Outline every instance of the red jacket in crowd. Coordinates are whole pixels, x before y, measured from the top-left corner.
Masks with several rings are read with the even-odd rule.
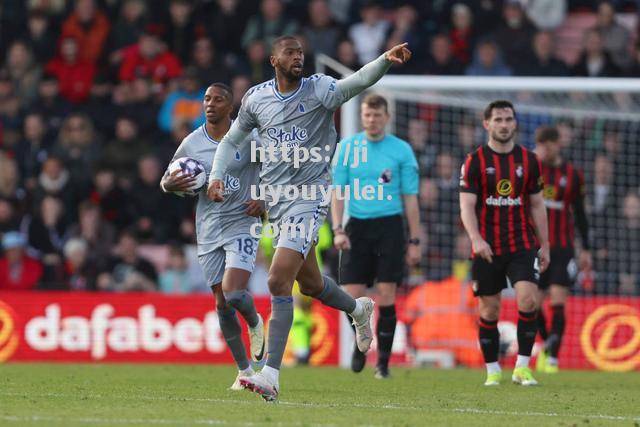
[[[89,97],[95,76],[96,72],[96,68],[93,63],[87,62],[69,63],[58,57],[52,60],[45,66],[45,72],[55,75],[59,83],[60,95],[70,102],[76,104],[84,102]]]
[[[43,274],[43,268],[39,261],[24,254],[20,266],[11,267],[6,257],[0,259],[0,290],[30,290],[36,287]]]
[[[139,77],[150,79],[157,83],[164,83],[181,75],[182,69],[180,61],[177,56],[168,51],[162,52],[152,58],[146,58],[141,55],[139,50],[138,45],[133,45],[128,48],[125,48],[123,52],[123,60],[119,72],[119,79],[122,81],[131,81]]]
[[[79,55],[80,61],[84,61],[92,63],[96,63],[103,51],[105,43],[109,35],[110,28],[110,24],[106,16],[102,13],[97,11],[91,23],[88,27],[79,22],[77,17],[74,13],[68,17],[63,24],[60,39],[71,36],[77,39],[79,43]]]

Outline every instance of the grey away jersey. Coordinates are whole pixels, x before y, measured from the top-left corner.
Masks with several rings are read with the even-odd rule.
[[[248,234],[252,224],[261,223],[261,219],[246,215],[244,202],[251,199],[251,186],[258,186],[258,179],[260,168],[260,162],[251,162],[251,141],[256,141],[259,147],[259,135],[254,130],[243,142],[235,154],[234,159],[228,167],[224,178],[225,192],[225,200],[221,203],[211,201],[207,196],[207,184],[199,191],[196,212],[196,229],[198,248],[198,254],[203,254],[223,245],[240,234]],[[175,152],[172,161],[181,157],[188,157],[196,159],[204,166],[207,176],[211,173],[212,161],[219,142],[208,136],[204,123],[186,137]]]
[[[337,142],[337,134],[333,120],[334,111],[348,99],[339,89],[334,78],[319,73],[302,79],[301,85],[295,92],[285,97],[277,91],[275,79],[258,85],[250,89],[244,97],[237,121],[241,129],[248,131],[254,128],[258,129],[263,147],[272,146],[276,148],[277,161],[272,161],[266,154],[260,176],[262,185],[292,185],[296,186],[316,184],[329,185],[331,181],[330,161],[333,156]],[[313,147],[320,155],[318,161],[302,161],[298,168],[294,168],[293,160],[288,162],[282,159],[282,148],[285,144],[288,148],[290,160],[293,156],[292,147],[300,147],[310,154]]]

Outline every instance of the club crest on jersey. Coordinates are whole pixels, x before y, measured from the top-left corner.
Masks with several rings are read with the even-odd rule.
[[[390,182],[392,177],[392,173],[390,169],[385,169],[382,173],[378,179],[378,183],[382,184]]]
[[[305,113],[305,108],[303,103],[299,103],[298,106],[298,111],[301,113]]]
[[[227,174],[225,175],[224,184],[224,195],[227,195],[238,190],[240,187],[240,179],[231,175]]]
[[[281,128],[274,128],[276,127],[267,128],[266,132],[268,137],[274,142],[281,145],[285,143],[298,143],[303,141],[307,139],[308,133],[306,129],[295,125],[291,126],[291,131],[287,131]]]
[[[236,161],[240,161],[241,159],[241,155],[239,151],[236,151],[235,154],[235,159]]]
[[[520,164],[518,164],[516,170],[516,174],[519,178],[523,176],[523,166]]]

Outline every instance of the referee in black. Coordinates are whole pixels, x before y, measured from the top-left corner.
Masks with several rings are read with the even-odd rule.
[[[371,94],[364,98],[361,107],[361,120],[364,131],[341,141],[338,152],[334,160],[332,206],[332,218],[335,247],[342,251],[340,270],[340,281],[346,291],[355,298],[363,296],[375,283],[376,299],[379,309],[377,326],[378,356],[375,377],[379,379],[389,378],[389,362],[396,325],[396,288],[402,280],[405,260],[411,266],[416,265],[421,258],[420,239],[420,222],[417,196],[419,177],[417,161],[410,145],[393,135],[385,133],[385,127],[389,119],[387,101],[381,95]],[[354,346],[351,367],[354,372],[363,371],[367,357]],[[346,227],[342,229],[345,198],[348,202],[349,220]],[[406,240],[403,212],[406,216],[409,234]]]

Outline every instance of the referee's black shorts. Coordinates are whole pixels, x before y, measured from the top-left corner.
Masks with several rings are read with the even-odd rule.
[[[340,266],[340,284],[365,284],[369,287],[373,286],[374,282],[391,282],[399,284],[403,278],[405,247],[405,235],[403,219],[401,214],[373,219],[362,219],[350,218],[345,228],[346,233],[350,240],[351,249],[342,251]]]

